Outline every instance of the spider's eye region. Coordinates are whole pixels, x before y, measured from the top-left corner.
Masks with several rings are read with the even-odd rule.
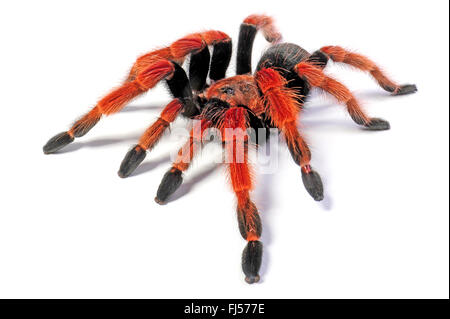
[[[224,87],[220,89],[221,92],[229,95],[234,95],[235,91],[234,92],[234,88],[230,87]]]

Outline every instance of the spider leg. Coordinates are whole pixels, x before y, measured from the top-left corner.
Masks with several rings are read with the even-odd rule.
[[[204,88],[206,83],[206,79],[209,71],[210,58],[210,54],[209,50],[206,45],[205,48],[197,53],[191,55],[189,67],[189,80],[191,87],[194,92],[201,92]]]
[[[194,114],[199,113],[196,105],[192,100],[192,91],[190,83],[185,72],[181,66],[174,62],[173,61],[174,71],[170,78],[171,79],[166,79],[167,85],[172,95],[175,99],[165,107],[157,121],[150,126],[141,137],[137,145],[134,145],[125,156],[121,164],[118,175],[123,178],[129,176],[145,158],[147,151],[151,150],[161,137],[166,129],[169,127],[170,123],[174,121],[182,110],[187,113]]]
[[[237,215],[240,233],[247,243],[242,255],[242,268],[245,275],[246,282],[250,284],[258,282],[260,278],[259,271],[262,261],[263,246],[259,240],[262,230],[261,220],[256,206],[250,198],[249,192],[252,188],[251,168],[248,162],[248,136],[246,132],[248,125],[247,112],[245,108],[241,107],[232,107],[225,112],[223,121],[222,134],[230,178],[232,187],[237,199]],[[234,131],[226,131],[231,128]]]
[[[258,282],[260,278],[259,271],[262,261],[263,244],[259,241],[262,230],[261,220],[256,206],[250,198],[249,193],[252,186],[250,174],[250,169],[246,158],[247,154],[245,154],[245,161],[242,163],[231,162],[228,166],[234,192],[237,198],[237,216],[239,228],[241,235],[247,242],[242,254],[242,268],[245,275],[246,282],[250,284]],[[227,148],[233,148],[231,145]],[[244,151],[247,152],[247,147]]]
[[[175,61],[181,65],[189,53],[198,53],[206,47],[210,45],[215,46],[221,46],[221,43],[226,42],[230,42],[230,36],[220,31],[212,30],[203,32],[190,34],[174,42],[169,46],[158,50],[152,51],[143,55],[138,58],[129,73],[127,81],[131,81],[141,72],[149,66],[149,65],[162,58]]]
[[[182,173],[188,169],[194,157],[201,148],[203,132],[210,126],[210,122],[206,120],[202,120],[194,124],[194,128],[190,131],[190,136],[188,140],[179,151],[176,159],[169,170],[165,174],[158,188],[155,200],[158,204],[164,204],[167,200],[179,187],[182,183],[183,178]]]
[[[178,115],[183,108],[183,103],[178,99],[174,99],[164,108],[159,117],[144,133],[140,138],[139,142],[131,148],[122,161],[118,174],[120,177],[124,178],[130,175],[139,165],[145,158],[147,151],[152,149],[172,122],[176,119]]]
[[[104,115],[109,115],[118,112],[129,102],[134,98],[140,95],[156,85],[159,81],[167,77],[170,88],[170,77],[176,70],[175,64],[182,63],[187,55],[191,53],[197,53],[209,45],[218,46],[220,47],[222,42],[230,42],[230,38],[223,32],[211,30],[206,32],[190,34],[174,42],[168,47],[153,51],[138,58],[131,69],[127,79],[122,86],[114,90],[98,102],[96,106],[73,125],[69,131],[58,134],[49,140],[43,148],[45,154],[54,153],[73,141],[75,137],[80,137],[86,134],[100,119]]]
[[[253,44],[257,31],[261,30],[267,41],[274,44],[281,40],[281,34],[276,29],[272,18],[264,15],[251,15],[243,21],[240,27],[239,39],[238,42],[237,57],[236,74],[240,75],[241,74],[251,73],[252,69],[251,60]]]
[[[174,64],[167,60],[159,60],[140,73],[133,81],[127,82],[120,87],[114,90],[99,101],[95,107],[80,119],[66,132],[61,133],[51,138],[43,148],[45,154],[54,153],[73,141],[75,137],[80,137],[85,135],[100,119],[102,115],[109,115],[118,112],[129,102],[136,97],[152,88],[161,80],[174,72]]]
[[[212,81],[217,81],[224,78],[229,65],[232,53],[232,43],[231,39],[229,40],[216,43],[213,47],[213,54],[211,60],[211,64],[210,68],[209,77]]]
[[[371,76],[375,79],[382,88],[387,91],[392,93],[392,95],[401,95],[413,93],[417,92],[417,88],[414,84],[399,85],[388,78],[376,64],[365,56],[348,51],[338,46],[327,46],[322,48],[319,50],[327,55],[335,62],[347,64],[363,71],[369,72]]]
[[[313,52],[309,58],[306,61],[322,69],[324,69],[325,68],[327,64],[329,59],[328,55],[319,50]]]
[[[305,79],[311,86],[320,88],[333,96],[340,102],[346,104],[347,110],[354,122],[365,127],[369,130],[386,130],[390,128],[389,122],[382,119],[369,117],[361,107],[356,99],[349,90],[349,89],[336,80],[324,74],[322,70],[309,62],[301,62],[295,66],[295,70],[299,76]]]
[[[201,120],[196,121],[190,133],[190,137],[183,147],[179,150],[178,155],[171,168],[164,176],[159,186],[155,200],[157,203],[162,204],[171,196],[182,183],[182,173],[188,169],[194,157],[205,143],[211,142],[211,138],[216,138],[215,132],[211,131],[209,135],[205,135],[207,129],[212,128],[216,128],[223,123],[223,116],[227,110],[231,107],[228,103],[217,99],[211,99],[206,104],[202,110],[201,114],[197,118]],[[218,136],[220,142],[222,142],[222,135]]]
[[[209,70],[209,77],[213,82],[224,78],[231,58],[232,50],[232,43],[231,38],[223,41],[218,42],[213,45],[213,52],[211,57],[208,47],[206,47],[198,53],[192,54],[189,67],[189,81],[194,92],[201,92],[205,88],[207,75]]]
[[[323,184],[320,175],[312,169],[310,164],[311,158],[311,152],[307,144],[297,128],[297,121],[293,121],[285,124],[281,129],[286,140],[288,148],[295,163],[301,167],[302,180],[306,190],[315,201],[321,201],[324,197]]]
[[[198,52],[192,54],[189,69],[189,79],[181,66],[174,62],[175,67],[175,71],[171,78],[166,80],[172,95],[179,102],[174,101],[166,107],[159,118],[154,124],[150,126],[141,138],[138,144],[132,147],[123,160],[118,173],[120,177],[126,177],[130,175],[144,159],[146,155],[146,151],[151,149],[157,142],[171,122],[173,122],[182,109],[184,117],[191,118],[198,114],[199,110],[196,104],[193,100],[192,89],[196,92],[202,91],[205,87],[208,70],[210,73],[210,78],[214,80],[218,80],[224,76],[230,60],[231,54],[231,40],[218,42],[213,45],[213,54],[211,62],[211,68],[209,71],[210,59],[210,54],[207,46]]]
[[[287,82],[275,69],[264,68],[256,73],[255,77],[258,85],[263,95],[267,114],[275,126],[279,128],[283,134],[290,152],[295,163],[301,167],[302,176],[302,180],[307,191],[317,202],[323,199],[323,185],[319,174],[310,167],[311,153],[307,144],[297,128],[297,119],[300,108],[299,102],[296,98],[296,91],[286,87]]]

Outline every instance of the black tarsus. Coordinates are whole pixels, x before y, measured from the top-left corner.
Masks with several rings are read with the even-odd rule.
[[[164,204],[169,197],[171,195],[178,189],[181,184],[183,180],[181,171],[175,168],[171,168],[168,172],[166,172],[161,182],[157,191],[157,195],[154,200],[159,204]]]
[[[416,85],[412,84],[408,84],[404,85],[401,85],[397,91],[396,92],[390,91],[393,92],[393,95],[402,95],[411,94],[417,92],[417,88]]]
[[[236,73],[238,75],[250,73],[252,72],[251,60],[253,43],[257,32],[256,26],[243,23],[240,27],[239,37],[238,42],[237,56]]]
[[[366,123],[364,119],[357,114],[354,113],[350,113],[350,116],[355,123],[364,127],[365,129],[370,130],[376,131],[383,130],[389,130],[390,126],[389,122],[383,119],[377,118],[371,118],[369,119],[369,123]]]
[[[263,244],[259,241],[249,241],[242,254],[242,267],[243,271],[246,276],[245,280],[247,283],[252,284],[258,282],[260,278],[258,273],[262,262]]]
[[[146,156],[146,150],[141,147],[142,146],[136,145],[126,154],[120,166],[120,168],[118,172],[118,175],[122,178],[128,177],[140,164],[145,158]]]
[[[324,197],[323,192],[323,184],[319,174],[311,169],[309,172],[304,172],[306,171],[302,170],[302,180],[307,191],[313,198],[314,200],[319,201],[323,200]]]
[[[55,152],[61,149],[65,146],[69,144],[74,141],[74,137],[72,136],[67,132],[63,132],[58,134],[53,137],[45,144],[43,148],[43,152],[46,154],[50,154]]]
[[[364,125],[367,130],[372,130],[376,131],[383,130],[388,130],[390,129],[390,125],[389,122],[383,119],[377,118],[371,118],[369,124],[366,124]]]

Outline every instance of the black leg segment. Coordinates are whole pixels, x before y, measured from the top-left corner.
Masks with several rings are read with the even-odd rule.
[[[192,89],[185,71],[180,65],[175,62],[173,62],[175,69],[173,76],[169,79],[166,80],[168,87],[174,98],[178,98],[181,100],[188,99],[192,99]]]
[[[209,76],[211,80],[216,81],[224,78],[227,69],[231,58],[232,50],[232,42],[230,39],[229,41],[221,42],[216,43],[213,48],[213,53],[211,63],[210,72]]]
[[[324,197],[323,192],[323,186],[322,181],[319,174],[315,171],[308,167],[308,170],[306,170],[302,169],[302,180],[307,191],[313,198],[314,200],[319,201],[323,200]]]
[[[189,68],[189,78],[190,84],[192,89],[197,92],[202,91],[205,85],[209,69],[210,58],[210,54],[208,46],[205,46],[205,48],[199,52],[191,55],[190,63]]]
[[[395,91],[389,91],[393,93],[393,95],[402,95],[411,94],[417,92],[417,88],[416,85],[412,84],[405,84],[407,85],[402,85]]]
[[[183,180],[181,171],[175,168],[172,168],[165,174],[161,182],[157,191],[157,195],[154,200],[159,204],[164,204],[169,197],[171,195],[177,190],[182,183]]]
[[[247,283],[252,284],[257,282],[260,280],[259,271],[262,262],[263,244],[259,241],[249,241],[243,252],[242,257],[242,268],[244,273],[246,277],[245,279]]]
[[[69,144],[74,141],[74,137],[72,136],[67,132],[63,132],[58,134],[53,137],[45,144],[43,148],[43,152],[46,154],[50,154],[55,152],[61,149],[65,146]]]
[[[193,94],[191,85],[186,73],[182,67],[178,63],[173,62],[175,68],[175,72],[171,78],[166,80],[167,85],[170,91],[174,98],[178,98],[182,102],[184,106],[182,114],[186,117],[192,117],[199,114],[199,108],[193,100]],[[197,74],[199,80],[200,78],[200,74]],[[198,58],[194,58],[195,61]],[[198,81],[199,86],[200,81]]]
[[[120,168],[118,172],[118,175],[122,178],[128,177],[140,164],[145,158],[146,156],[146,150],[141,147],[142,146],[136,145],[126,154],[126,155],[121,164]]]
[[[389,122],[383,119],[377,118],[371,118],[369,123],[364,125],[367,130],[379,131],[382,130],[388,130],[390,129],[390,125]]]
[[[325,68],[328,62],[329,58],[327,55],[319,50],[317,51],[315,51],[307,60],[307,61],[312,63],[317,66],[323,69]]]
[[[257,31],[256,27],[252,25],[246,24],[241,24],[240,29],[238,44],[237,55],[236,74],[241,75],[239,74],[244,74],[251,73],[252,69],[251,62],[252,50],[253,44]]]

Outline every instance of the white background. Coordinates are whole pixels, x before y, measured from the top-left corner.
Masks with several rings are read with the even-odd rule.
[[[252,298],[448,298],[449,251],[448,188],[448,60],[448,1],[229,1],[8,1],[0,4],[1,157],[0,244],[0,297],[205,298],[227,297]],[[301,118],[302,129],[312,147],[314,167],[323,177],[326,197],[322,203],[314,202],[303,188],[300,171],[282,143],[275,155],[280,166],[274,174],[257,175],[253,197],[263,218],[265,252],[259,285],[245,284],[239,259],[245,244],[238,231],[234,199],[223,168],[211,164],[221,149],[211,144],[186,175],[184,184],[167,205],[159,206],[153,200],[162,175],[170,166],[169,155],[183,143],[166,135],[133,176],[121,180],[116,173],[123,156],[170,98],[162,85],[131,104],[124,112],[102,120],[92,131],[59,154],[44,156],[41,148],[50,137],[66,129],[108,91],[121,83],[135,58],[157,46],[165,45],[191,32],[215,28],[232,35],[236,47],[239,23],[250,13],[272,14],[286,41],[295,42],[312,52],[325,45],[341,45],[369,56],[399,82],[418,84],[418,94],[391,98],[365,74],[330,64],[326,72],[341,79],[363,103],[369,114],[390,120],[391,131],[367,132],[354,125],[342,106],[321,95],[313,94]],[[254,64],[267,46],[260,34],[255,43]],[[173,127],[184,127],[187,123],[180,119]],[[228,75],[234,75],[234,57]]]

